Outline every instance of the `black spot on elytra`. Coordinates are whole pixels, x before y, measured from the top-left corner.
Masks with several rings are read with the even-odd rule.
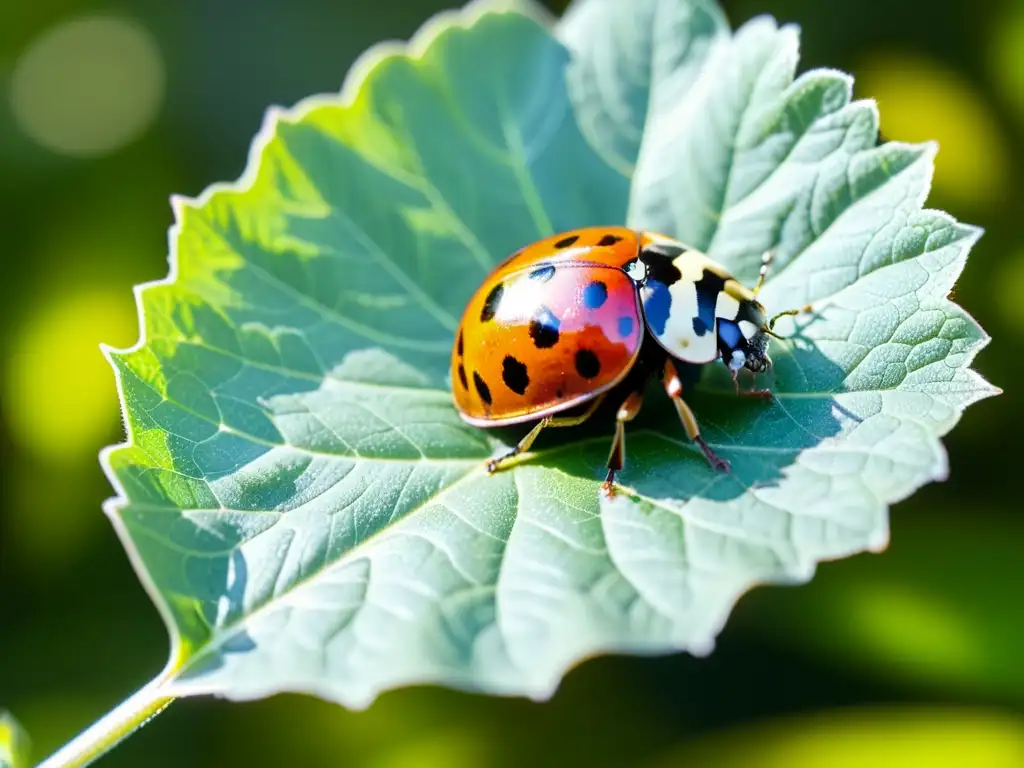
[[[596,354],[592,351],[588,349],[580,349],[576,352],[575,359],[575,366],[576,370],[580,376],[587,379],[591,379],[597,376],[600,372],[600,362]]]
[[[529,274],[529,278],[542,282],[547,282],[554,274],[556,268],[552,265],[544,265],[532,270]]]
[[[460,330],[458,337],[457,344],[457,354],[460,358],[462,356],[464,351],[464,347],[463,332]]]
[[[673,263],[674,258],[683,253],[683,249],[673,246],[657,244],[649,246],[641,252],[641,258],[647,268],[647,277],[648,281],[658,282],[667,287],[677,282],[681,277],[681,272]]]
[[[629,316],[623,316],[618,319],[618,329],[620,337],[625,338],[629,337],[633,333],[634,322],[633,318]]]
[[[568,247],[574,244],[578,239],[580,235],[571,235],[555,242],[553,246],[557,249],[563,249]]]
[[[517,394],[523,395],[529,384],[529,378],[526,365],[521,362],[511,355],[507,355],[503,361],[502,377],[505,384],[508,388]]]
[[[458,367],[458,376],[462,386],[464,389],[468,389],[468,383],[464,365],[460,363]]]
[[[556,389],[555,394],[556,399],[560,399],[564,397],[564,390],[560,388]]]
[[[530,322],[529,334],[537,348],[549,348],[558,343],[560,322],[546,306],[541,306]]]
[[[696,316],[692,319],[694,331],[698,336],[703,336],[714,327],[715,313],[718,295],[725,289],[725,279],[709,270],[705,269],[700,280],[695,283],[698,308]]]
[[[478,372],[474,371],[473,378],[475,387],[480,397],[486,405],[490,405],[492,402],[491,394],[488,386],[480,376]]]
[[[607,234],[598,242],[598,246],[610,246],[621,241],[622,237],[612,234]]]
[[[585,306],[589,309],[597,309],[601,307],[607,299],[608,293],[605,283],[598,281],[593,281],[583,289],[583,299]]]
[[[480,317],[481,322],[487,322],[493,319],[503,294],[504,290],[503,284],[499,283],[492,288],[485,300],[483,308]]]

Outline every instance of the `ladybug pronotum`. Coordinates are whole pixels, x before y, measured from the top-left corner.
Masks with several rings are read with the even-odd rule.
[[[787,310],[766,321],[765,309],[756,299],[771,260],[766,254],[755,289],[745,288],[725,268],[702,253],[664,235],[618,227],[591,227],[555,234],[514,252],[493,270],[469,300],[457,330],[450,363],[455,406],[464,421],[483,428],[538,421],[510,452],[487,461],[491,473],[530,447],[543,428],[579,425],[591,416],[612,390],[622,393],[602,491],[609,494],[625,458],[625,425],[639,413],[646,384],[652,375],[660,375],[666,393],[675,406],[689,439],[698,445],[713,468],[728,471],[729,465],[702,440],[697,420],[685,401],[676,363],[707,364],[720,358],[730,371],[737,396],[772,399],[769,390],[740,391],[737,371],[764,372],[772,364],[766,350],[776,319],[803,310]],[[563,415],[582,406],[576,415]]]

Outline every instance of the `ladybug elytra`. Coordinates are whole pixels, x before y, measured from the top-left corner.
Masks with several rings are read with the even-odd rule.
[[[479,427],[497,427],[537,420],[537,424],[510,451],[487,462],[491,473],[529,448],[543,428],[576,426],[590,417],[613,389],[622,393],[602,491],[609,494],[625,458],[625,424],[638,415],[648,378],[658,374],[690,440],[697,444],[713,468],[727,471],[730,466],[703,441],[695,415],[683,398],[683,389],[675,363],[706,364],[721,358],[730,371],[737,395],[771,400],[770,390],[741,391],[736,377],[741,368],[760,374],[772,364],[766,350],[776,319],[802,310],[783,311],[769,321],[757,297],[771,260],[766,254],[755,289],[748,289],[710,257],[668,236],[621,227],[587,227],[550,236],[514,252],[494,269],[469,300],[457,331],[450,361],[455,406],[466,423]],[[564,413],[583,406],[576,416]]]

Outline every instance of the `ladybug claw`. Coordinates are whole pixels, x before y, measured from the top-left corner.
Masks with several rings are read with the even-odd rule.
[[[730,462],[718,456],[703,439],[698,436],[695,440],[701,449],[712,468],[716,471],[729,472],[731,468]]]
[[[488,459],[485,464],[486,470],[488,474],[493,474],[500,470],[502,463],[512,458],[516,454],[508,454],[496,458]]]
[[[763,389],[741,390],[740,388],[737,371],[731,370],[732,383],[736,396],[766,401],[772,400],[774,396],[770,389]]]
[[[615,470],[609,469],[606,478],[600,488],[601,494],[608,498],[614,497],[616,492],[614,479],[615,475]]]

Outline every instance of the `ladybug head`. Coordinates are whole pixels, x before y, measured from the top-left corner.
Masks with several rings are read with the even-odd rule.
[[[769,334],[764,331],[759,329],[747,342],[747,348],[745,354],[744,367],[754,373],[761,373],[769,369],[773,362],[767,353],[767,349],[769,341]]]
[[[757,300],[748,300],[741,311],[746,321],[740,325],[746,332],[742,334],[744,343],[741,349],[743,356],[741,365],[753,373],[761,373],[767,371],[772,365],[771,359],[767,352],[771,330],[766,320],[764,307]],[[738,356],[734,356],[735,362],[740,362]]]
[[[785,337],[774,332],[774,326],[778,319],[784,316],[797,315],[801,310],[786,310],[775,315],[766,323],[764,319],[764,308],[755,300],[752,304],[753,314],[757,315],[758,329],[747,341],[743,366],[755,373],[762,373],[772,366],[772,361],[767,352],[770,337],[784,341]]]
[[[763,307],[757,300],[746,299],[740,302],[739,310],[735,319],[721,318],[717,320],[719,347],[723,358],[731,370],[736,371],[745,368],[754,373],[762,373],[772,366],[772,362],[767,353],[770,334]]]

